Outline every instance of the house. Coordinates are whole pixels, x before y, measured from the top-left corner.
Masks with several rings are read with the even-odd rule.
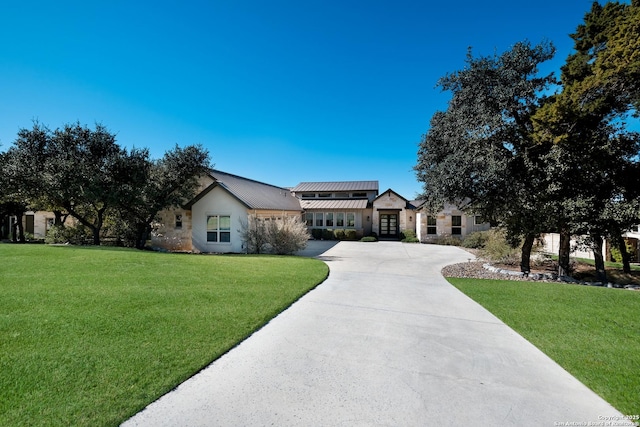
[[[282,218],[288,216],[302,216],[302,211],[299,200],[293,196],[289,189],[279,187],[212,169],[207,175],[201,178],[200,192],[181,208],[168,210],[161,213],[158,227],[152,238],[152,246],[174,251],[233,253],[245,252],[245,247],[240,235],[243,225],[247,222],[250,215],[266,218]]]
[[[409,230],[416,231],[416,206],[402,196],[391,189],[388,189],[373,200],[372,205],[372,231],[381,239],[395,239],[399,238],[402,231]]]
[[[267,220],[289,217],[302,218],[311,234],[315,230],[352,230],[359,237],[375,234],[381,239],[399,239],[405,230],[415,231],[421,242],[432,242],[444,236],[458,236],[462,239],[471,232],[489,229],[489,224],[483,223],[480,217],[466,214],[448,203],[443,211],[433,214],[428,211],[422,201],[408,200],[390,188],[380,194],[378,181],[302,182],[292,188],[279,187],[217,170],[211,170],[201,178],[195,196],[180,207],[165,210],[159,213],[151,239],[152,246],[160,249],[200,253],[241,253],[247,251],[241,234],[251,215]],[[31,212],[24,216],[25,230],[42,239],[53,222],[53,214]]]
[[[484,220],[481,216],[466,213],[453,204],[446,203],[441,211],[437,212],[431,212],[424,202],[416,201],[416,234],[421,243],[425,243],[434,242],[443,237],[447,237],[451,236],[463,239],[468,235],[474,232],[481,231],[485,231],[490,229],[490,224]]]
[[[29,239],[44,239],[48,231],[54,225],[54,213],[43,211],[26,211],[22,217],[22,225],[25,236]],[[2,216],[0,226],[0,239],[10,239],[16,231],[15,227],[17,219],[16,216]]]
[[[300,206],[304,211],[304,220],[310,232],[314,229],[332,230],[339,229],[352,229],[356,231],[356,235],[360,237],[371,234],[372,230],[372,219],[373,215],[372,204],[378,194],[378,181],[343,181],[339,182],[302,182],[290,190],[300,201]]]

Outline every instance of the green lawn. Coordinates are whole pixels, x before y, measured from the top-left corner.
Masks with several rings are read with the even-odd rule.
[[[448,278],[452,284],[483,306],[540,349],[624,414],[637,416],[640,412],[640,292],[554,283]]]
[[[326,278],[329,269],[319,260],[296,257],[259,256],[218,256],[167,254],[112,248],[53,247],[42,245],[0,244],[0,425],[61,425],[114,426],[128,418],[226,352]]]

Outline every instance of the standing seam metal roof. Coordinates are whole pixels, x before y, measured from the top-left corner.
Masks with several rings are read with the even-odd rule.
[[[295,192],[326,192],[333,191],[337,192],[350,191],[378,191],[379,188],[378,181],[340,181],[338,182],[301,182],[291,190]]]
[[[245,204],[248,208],[255,209],[282,210],[291,210],[300,211],[302,210],[298,199],[287,189],[260,182],[215,170],[211,170],[210,175],[224,188]]]
[[[358,199],[340,200],[332,199],[320,200],[316,199],[312,200],[307,200],[305,199],[300,201],[303,209],[363,209],[367,208],[368,203],[368,199]]]

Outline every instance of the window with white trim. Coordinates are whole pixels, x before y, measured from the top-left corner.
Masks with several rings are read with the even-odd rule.
[[[314,226],[313,225],[313,221],[314,215],[312,212],[308,212],[306,213],[305,214],[305,222],[308,227]]]
[[[323,214],[322,212],[319,212],[315,213],[315,226],[318,227],[323,227],[324,225]]]
[[[347,227],[355,227],[355,214],[353,213],[347,213]]]
[[[344,213],[340,212],[339,212],[337,213],[336,214],[336,226],[339,227],[344,227]]]
[[[325,218],[325,223],[327,227],[333,227],[334,225],[334,214],[331,212],[327,212]]]
[[[230,215],[207,215],[207,242],[212,243],[230,243],[230,239],[231,235],[230,231],[231,227]]]
[[[474,225],[481,225],[485,223],[485,222],[482,216],[478,215],[474,216]]]
[[[461,235],[462,233],[462,217],[459,215],[452,215],[452,230],[451,234],[454,235]]]
[[[427,216],[427,234],[430,235],[435,235],[437,234],[436,217],[434,216]]]

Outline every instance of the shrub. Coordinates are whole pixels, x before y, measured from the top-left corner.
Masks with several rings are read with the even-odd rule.
[[[477,232],[474,232],[468,235],[462,242],[462,246],[466,248],[470,248],[481,249],[485,247],[486,243],[489,238],[488,231],[481,231]]]
[[[334,231],[334,235],[337,240],[345,240],[345,233],[344,229],[337,229]]]
[[[67,227],[60,225],[53,225],[47,232],[45,239],[45,243],[50,244],[62,244],[85,245],[93,241],[91,232],[85,227],[81,225],[74,227]]]
[[[444,234],[439,236],[433,240],[433,243],[441,245],[447,245],[456,246],[460,245],[461,241],[460,239],[451,235],[447,234]]]
[[[322,239],[325,240],[334,240],[335,238],[334,231],[331,229],[322,229]]]
[[[247,222],[241,221],[241,225],[240,234],[242,239],[245,243],[248,253],[257,253],[257,254],[265,252],[268,241],[268,238],[265,221],[259,218],[255,215],[250,215]]]
[[[320,240],[322,239],[323,231],[322,229],[312,229],[311,232],[312,237],[316,240]]]
[[[411,230],[405,230],[400,233],[401,240],[402,242],[407,243],[419,243],[419,239],[416,236],[416,235],[415,231]]]
[[[305,248],[310,237],[305,224],[301,222],[298,217],[286,217],[282,219],[271,218],[270,222],[253,215],[251,215],[247,223],[243,223],[240,232],[249,253],[258,253],[269,251],[280,255],[289,254]]]
[[[356,230],[350,229],[346,229],[345,231],[344,229],[345,236],[345,240],[348,240],[353,241],[357,240],[357,234]]]
[[[611,260],[618,263],[622,263],[623,261],[621,252],[617,246],[611,246],[610,251],[611,256]],[[634,250],[633,246],[630,245],[629,242],[625,241],[626,250],[628,254],[633,254]]]
[[[366,236],[362,238],[359,240],[362,242],[377,242],[377,238],[373,236]]]
[[[519,242],[512,242],[515,244],[510,244],[507,240],[504,231],[497,229],[487,231],[487,239],[481,254],[486,258],[494,262],[509,264],[519,264],[521,251],[520,252]]]

